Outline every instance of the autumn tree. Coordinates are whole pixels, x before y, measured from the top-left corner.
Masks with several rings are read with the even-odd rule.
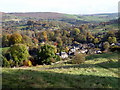
[[[115,35],[114,31],[108,31],[107,34],[109,37],[114,37]]]
[[[31,38],[25,35],[23,35],[22,38],[22,43],[28,46],[32,45],[32,41]]]
[[[7,35],[3,35],[2,38],[2,46],[4,47],[8,47],[10,44],[10,35],[8,33]]]
[[[39,42],[38,39],[34,38],[33,37],[32,41],[36,46]]]
[[[44,31],[42,33],[45,41],[49,40],[48,39],[47,33],[48,32]]]
[[[103,48],[106,50],[108,50],[110,46],[109,42],[104,42],[103,44]]]
[[[19,33],[15,33],[11,35],[10,39],[10,43],[13,44],[17,44],[22,42],[22,37]]]
[[[87,34],[87,40],[88,42],[92,42],[94,38],[94,36],[89,32],[87,32],[86,36]]]
[[[99,43],[99,39],[97,38],[95,38],[93,42],[96,44]]]
[[[55,33],[50,31],[49,30],[48,35],[49,39],[48,37],[49,40],[54,40],[54,37]]]
[[[81,43],[87,42],[86,41],[86,36],[82,34],[80,34],[76,36],[75,39],[77,41]]]
[[[116,37],[108,37],[108,42],[111,43],[116,43],[117,41]]]
[[[69,33],[65,30],[62,31],[62,36],[67,36],[68,34]]]
[[[71,32],[72,35],[75,36],[79,34],[80,32],[81,31],[77,28],[74,28]]]

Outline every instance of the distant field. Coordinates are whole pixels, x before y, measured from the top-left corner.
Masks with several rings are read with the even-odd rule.
[[[90,31],[94,33],[103,32],[107,32],[111,30],[113,31],[118,30],[119,30],[118,27],[118,25],[116,24],[109,24],[111,25],[100,26],[100,25],[93,29],[89,30]],[[106,29],[106,30],[105,31],[105,29]]]
[[[29,67],[11,68],[4,68],[2,69],[3,73],[3,88],[7,87],[8,88],[59,88],[57,87],[64,88],[104,88],[117,88],[119,87],[118,83],[118,79],[120,79],[118,71],[118,68],[120,68],[120,66],[118,63],[118,57],[119,53],[110,53],[106,54],[97,55],[87,56],[86,58],[86,62],[82,64],[77,65],[73,64],[67,64],[49,65],[42,65],[34,67]]]

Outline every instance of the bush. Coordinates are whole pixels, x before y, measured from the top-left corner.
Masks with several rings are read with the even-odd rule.
[[[54,58],[50,58],[50,62],[53,63],[56,61]]]
[[[32,62],[29,60],[24,60],[23,63],[24,66],[32,66]]]
[[[72,59],[72,64],[80,64],[84,62],[85,60],[85,55],[83,54],[76,54]]]

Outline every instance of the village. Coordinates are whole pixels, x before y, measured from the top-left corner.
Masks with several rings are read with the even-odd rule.
[[[74,55],[82,53],[80,54],[102,54],[103,52],[103,43],[100,43],[98,46],[98,48],[95,48],[95,45],[92,43],[88,43],[90,44],[74,44],[71,46],[69,46],[69,50],[67,54],[67,52],[63,52],[57,53],[55,54],[58,55],[63,59],[67,58]],[[120,43],[113,43],[109,46],[120,46]],[[108,52],[107,50],[106,52]]]

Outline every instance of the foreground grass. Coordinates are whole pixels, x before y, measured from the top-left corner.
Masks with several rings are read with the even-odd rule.
[[[110,53],[106,55],[104,54],[102,54],[96,58],[95,56],[91,56],[87,57],[87,59],[85,63],[77,65],[73,64],[66,64],[50,65],[38,66],[34,67],[8,68],[3,68],[3,88],[7,87],[8,88],[117,88],[119,87],[118,83],[119,75],[118,70],[119,66],[118,61],[118,57],[116,58],[114,58],[118,55],[115,53]],[[107,57],[113,55],[114,55],[114,57]],[[107,56],[105,57],[102,56]]]

